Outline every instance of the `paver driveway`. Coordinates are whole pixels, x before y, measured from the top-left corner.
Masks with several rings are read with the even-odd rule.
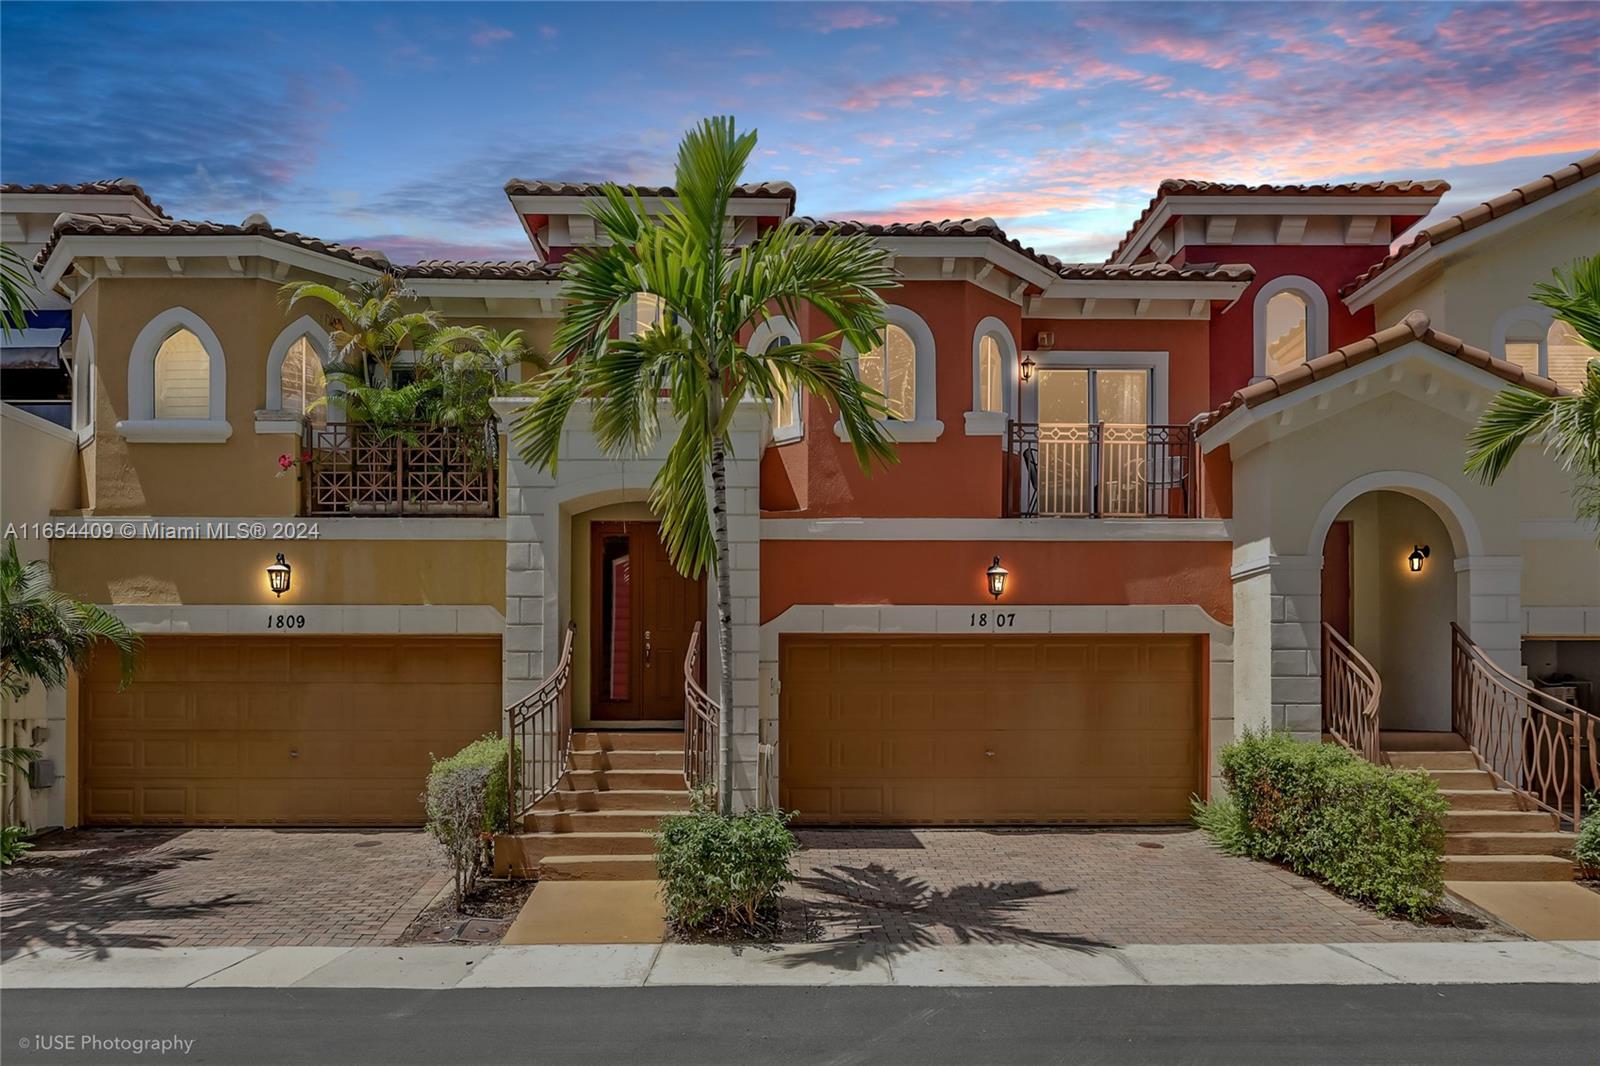
[[[1505,935],[1501,930],[1428,926],[1383,919],[1275,866],[1225,855],[1196,830],[877,829],[869,830],[803,830],[789,906],[802,908],[813,939],[866,941],[903,949],[946,943],[1025,943],[1086,947],[1132,944],[1347,942],[1483,939]]]
[[[430,841],[419,831],[327,831],[252,829],[172,830],[75,830],[50,836],[0,880],[0,945],[7,956],[28,945],[69,947],[245,945],[377,945],[393,942],[448,878]]]

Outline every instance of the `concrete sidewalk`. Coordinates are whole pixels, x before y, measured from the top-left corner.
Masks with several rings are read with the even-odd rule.
[[[1509,941],[1452,943],[1188,945],[1146,945],[1086,950],[1034,945],[939,945],[910,950],[887,950],[871,943],[845,942],[773,946],[642,944],[371,948],[293,947],[266,948],[113,948],[103,952],[57,948],[20,953],[0,965],[0,988],[178,988],[182,987],[359,988],[627,987],[676,985],[899,986],[1016,986],[1569,983],[1600,984],[1600,941],[1533,942]]]

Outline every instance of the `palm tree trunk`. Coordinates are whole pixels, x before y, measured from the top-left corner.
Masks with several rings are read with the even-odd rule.
[[[726,496],[726,447],[721,433],[713,437],[711,449],[712,511],[715,550],[716,608],[721,655],[718,688],[718,728],[719,734],[718,807],[722,814],[731,814],[733,801],[733,680],[730,551]],[[714,379],[709,392],[710,419],[713,427],[719,424],[723,402],[720,381]]]

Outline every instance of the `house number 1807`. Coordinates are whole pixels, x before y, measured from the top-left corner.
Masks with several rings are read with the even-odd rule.
[[[304,629],[306,625],[306,616],[301,614],[291,614],[275,613],[268,616],[267,629]]]
[[[1005,628],[1015,626],[1015,612],[994,612],[993,617],[994,628]],[[974,628],[989,628],[991,616],[989,612],[972,612],[970,626]]]

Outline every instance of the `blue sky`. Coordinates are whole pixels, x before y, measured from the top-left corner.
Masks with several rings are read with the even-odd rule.
[[[261,209],[278,225],[387,250],[398,263],[426,256],[525,256],[529,249],[500,190],[509,177],[667,182],[678,133],[705,114],[732,113],[762,136],[750,178],[795,182],[802,214],[880,220],[992,215],[1023,241],[1070,259],[1103,259],[1164,176],[1253,181],[1320,181],[1376,177],[1447,177],[1456,187],[1445,209],[1488,197],[1600,147],[1600,4],[644,4],[44,4],[7,1],[0,9],[0,177],[8,181],[74,181],[130,175],[176,216],[234,221]]]

